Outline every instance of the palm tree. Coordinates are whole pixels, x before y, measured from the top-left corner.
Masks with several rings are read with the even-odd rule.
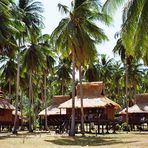
[[[74,99],[75,95],[74,91],[75,89],[74,83],[75,79],[75,63],[81,70],[81,66],[85,65],[85,64],[90,62],[96,56],[96,52],[95,43],[99,43],[107,38],[103,32],[103,30],[95,25],[94,20],[98,19],[107,24],[110,22],[108,15],[104,14],[101,13],[101,9],[99,4],[97,0],[90,1],[88,0],[74,0],[76,1],[72,1],[72,9],[70,10],[69,11],[68,7],[60,4],[58,6],[61,11],[69,14],[69,16],[61,20],[58,27],[55,29],[52,35],[52,39],[56,46],[56,49],[60,49],[62,53],[67,55],[68,57],[71,53],[72,55],[73,71],[73,82],[72,87],[73,91],[72,100],[72,115],[70,135],[73,136],[75,135],[74,131],[75,127]],[[83,101],[81,101],[81,103],[82,119],[83,117]],[[83,119],[82,121],[82,134],[84,134],[84,128]],[[81,100],[83,96],[81,94]],[[80,82],[81,84],[81,79]]]
[[[18,63],[17,70],[17,74],[16,97],[16,111],[15,115],[14,128],[13,133],[16,133],[16,128],[17,112],[18,104],[17,106],[19,92],[20,74],[20,48],[30,34],[30,31],[35,31],[33,32],[39,33],[42,25],[42,18],[41,14],[40,14],[43,10],[41,6],[41,3],[34,0],[19,0],[18,3],[19,4],[15,7],[14,12],[18,12],[16,13],[19,14],[17,17],[18,20],[22,21],[25,25],[25,30],[24,28],[22,33],[17,35],[18,43],[18,48],[19,48],[17,56],[17,65]]]
[[[88,67],[86,69],[85,74],[84,72],[85,78],[86,80],[90,82],[94,81],[98,81],[99,79],[99,73],[98,68],[96,64],[92,64],[88,65]]]
[[[16,78],[15,79],[16,73],[16,64],[14,60],[12,59],[8,59],[8,61],[3,65],[2,66],[0,69],[2,71],[1,76],[1,77],[5,79],[5,84],[7,81],[9,88],[8,89],[8,93],[9,99],[11,99],[12,89],[11,90],[12,86],[13,85],[14,85]]]
[[[38,40],[39,43],[37,43],[41,46],[41,50],[42,49],[44,53],[46,58],[45,60],[45,64],[43,66],[43,94],[44,98],[45,110],[45,129],[48,130],[49,130],[47,122],[47,77],[49,73],[51,74],[55,63],[53,51],[51,49],[50,40],[50,36],[47,34],[43,34],[45,35],[40,36]]]
[[[1,21],[0,26],[0,55],[3,54],[4,50],[5,51],[7,47],[11,45],[12,47],[13,43],[11,41],[12,34],[15,34],[17,30],[18,29],[15,29],[13,25],[14,18],[12,14],[11,8],[12,4],[12,1],[10,0],[1,0],[0,3],[0,11],[1,9],[0,16],[0,23]]]
[[[122,94],[122,89],[123,85],[122,87],[123,77],[123,72],[124,68],[123,67],[119,61],[118,61],[114,63],[113,66],[112,82],[112,85],[114,90],[110,89],[112,90],[110,92],[112,96],[111,97],[111,98],[115,98],[117,102],[117,99],[122,98],[122,96],[126,93]]]
[[[99,76],[99,80],[102,80],[106,85],[109,81],[108,80],[112,77],[113,71],[113,66],[112,62],[113,64],[113,59],[112,58],[108,58],[106,55],[102,54],[101,54],[100,58],[100,62],[99,60],[97,64]]]
[[[30,109],[29,120],[29,131],[31,132],[33,131],[32,126],[32,119],[31,114],[33,110],[33,92],[32,81],[32,77],[34,73],[34,72],[39,71],[37,72],[41,71],[41,67],[42,68],[46,58],[43,52],[43,50],[41,50],[41,46],[42,45],[38,44],[37,40],[37,36],[35,33],[34,37],[32,34],[30,41],[31,40],[30,46],[29,44],[28,47],[24,49],[23,54],[23,67],[25,68],[29,75],[29,105]]]
[[[129,82],[130,96],[132,96],[137,93],[140,93],[135,91],[137,91],[137,87],[141,84],[138,83],[142,81],[142,76],[143,78],[144,74],[143,64],[139,63],[135,61],[131,61],[133,62],[128,66],[128,70],[129,76],[128,75],[129,79]]]
[[[68,81],[69,82],[70,82],[71,76],[71,66],[70,68],[71,64],[71,60],[70,62],[69,60],[65,58],[66,59],[60,59],[58,66],[56,68],[57,70],[56,71],[57,79],[60,83],[61,87],[60,85],[61,89],[60,87],[60,94],[63,95],[64,95],[64,87]]]
[[[147,44],[148,28],[148,10],[147,12],[148,4],[148,0],[144,0],[140,1],[136,0],[130,0],[125,4],[123,12],[123,23],[121,33],[122,42],[126,50],[127,54],[131,55],[136,58],[142,58],[147,66],[148,64]],[[118,5],[126,1],[122,0],[107,0],[104,6],[104,10],[107,10],[108,12],[118,7]]]

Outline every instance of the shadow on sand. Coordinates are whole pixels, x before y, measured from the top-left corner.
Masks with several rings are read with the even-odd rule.
[[[122,140],[117,139],[117,137],[101,137],[91,136],[89,137],[63,137],[59,139],[60,138],[58,138],[54,140],[46,140],[44,141],[48,142],[58,145],[62,145],[77,146],[94,146],[109,145],[124,143]],[[128,143],[133,143],[138,141],[131,141],[129,142],[125,142]]]

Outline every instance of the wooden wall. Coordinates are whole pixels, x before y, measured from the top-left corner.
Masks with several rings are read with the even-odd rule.
[[[12,122],[12,110],[4,109],[0,109],[0,123],[5,123]]]
[[[106,109],[107,119],[112,120],[114,120],[114,108],[112,107],[107,107]]]

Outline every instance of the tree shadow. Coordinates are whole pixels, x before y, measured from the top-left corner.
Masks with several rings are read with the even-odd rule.
[[[124,143],[122,140],[116,138],[118,137],[99,137],[92,136],[88,137],[61,137],[59,140],[58,138],[54,140],[46,140],[44,141],[48,142],[58,145],[62,145],[77,146],[95,146],[108,145],[119,144]],[[125,143],[132,143],[137,142],[139,141],[130,141],[128,142]]]
[[[139,135],[148,135],[148,131],[146,132],[142,132],[144,131],[140,132],[136,132],[132,134]]]

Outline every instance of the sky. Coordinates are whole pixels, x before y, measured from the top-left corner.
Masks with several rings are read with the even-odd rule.
[[[65,17],[65,15],[61,14],[58,9],[58,3],[64,4],[65,5],[70,6],[71,0],[39,0],[42,2],[44,9],[44,14],[43,12],[45,28],[43,31],[43,33],[46,33],[51,34],[53,30],[57,27],[61,19]],[[105,54],[110,58],[118,58],[113,56],[112,50],[113,49],[116,43],[116,39],[114,37],[115,33],[120,31],[121,24],[122,22],[122,8],[120,7],[114,14],[113,18],[114,20],[110,26],[108,27],[101,24],[101,27],[104,31],[107,36],[108,36],[109,40],[110,41],[106,41],[99,45],[97,45],[97,50],[99,54]],[[100,25],[99,23],[98,25]]]

